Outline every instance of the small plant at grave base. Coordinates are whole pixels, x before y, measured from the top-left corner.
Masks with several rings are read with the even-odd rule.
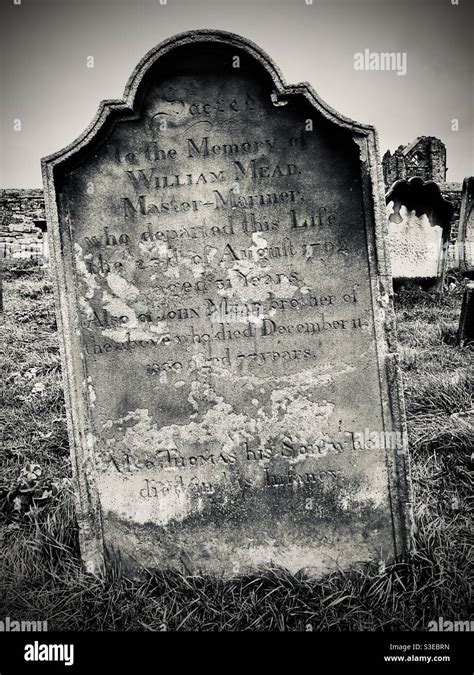
[[[41,468],[38,464],[28,464],[22,468],[16,480],[13,485],[0,487],[0,518],[8,523],[21,521],[31,515],[33,510],[37,510],[45,506],[58,494],[58,485],[50,479],[42,476],[43,472]]]

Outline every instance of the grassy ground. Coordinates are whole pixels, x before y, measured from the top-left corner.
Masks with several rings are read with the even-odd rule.
[[[4,314],[1,328],[3,347],[3,441],[0,452],[0,618],[48,620],[49,630],[425,630],[428,622],[442,615],[446,620],[469,618],[469,547],[472,543],[472,476],[469,472],[474,443],[472,430],[455,415],[472,408],[468,375],[469,350],[457,347],[455,339],[461,300],[459,284],[449,290],[442,299],[420,292],[407,291],[396,298],[402,368],[404,372],[415,500],[416,548],[410,559],[383,569],[371,565],[363,572],[336,572],[315,583],[279,570],[269,570],[265,576],[242,578],[224,582],[207,577],[190,577],[167,573],[151,575],[143,582],[128,581],[115,569],[102,581],[84,574],[79,563],[57,338],[51,281],[39,271],[27,275],[4,282]]]

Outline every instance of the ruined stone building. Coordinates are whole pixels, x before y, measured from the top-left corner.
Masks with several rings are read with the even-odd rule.
[[[382,161],[385,184],[388,190],[396,180],[409,178],[417,176],[426,181],[431,180],[438,183],[445,183],[447,170],[446,163],[446,147],[442,141],[434,137],[421,136],[405,146],[401,145],[392,153],[388,150],[384,155]]]
[[[440,139],[430,136],[421,136],[405,146],[401,145],[392,153],[387,149],[382,159],[383,172],[386,191],[390,190],[395,182],[399,180],[407,180],[414,177],[419,177],[426,181],[433,181],[438,184],[441,193],[444,198],[451,202],[453,209],[453,214],[451,224],[451,239],[456,240],[459,226],[459,215],[461,202],[462,184],[457,182],[446,182],[447,172],[448,172],[446,146]]]

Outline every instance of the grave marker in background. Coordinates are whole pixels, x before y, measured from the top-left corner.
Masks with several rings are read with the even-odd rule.
[[[474,281],[468,283],[465,288],[463,296],[458,333],[458,340],[461,346],[474,344]]]
[[[74,144],[42,161],[57,297],[72,455],[77,484],[82,553],[89,570],[99,570],[105,560],[119,557],[127,567],[172,567],[230,575],[272,564],[317,575],[358,562],[401,553],[408,546],[411,522],[402,390],[395,358],[396,341],[384,229],[383,189],[374,128],[346,120],[322,103],[308,85],[286,86],[277,68],[259,48],[234,34],[199,30],[164,41],[141,61],[126,87],[125,100],[104,102],[89,129]]]
[[[431,181],[425,183],[421,178],[415,177],[408,180],[398,180],[387,193],[388,239],[393,280],[414,279],[426,282],[436,289],[440,291],[443,287],[453,208],[449,201],[443,198],[437,184]]]
[[[459,265],[462,272],[472,277],[474,276],[474,177],[468,177],[464,179],[461,202],[458,242],[459,256]]]

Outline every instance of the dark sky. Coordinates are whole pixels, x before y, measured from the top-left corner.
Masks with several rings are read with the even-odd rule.
[[[382,153],[423,135],[434,135],[446,142],[449,168],[447,180],[456,181],[473,172],[473,45],[474,1],[460,0],[458,6],[451,0],[314,0],[311,6],[304,0],[168,0],[165,6],[158,0],[15,0],[1,0],[1,167],[0,187],[41,187],[40,158],[70,144],[91,121],[101,99],[121,98],[126,81],[140,58],[160,41],[179,32],[195,28],[215,28],[235,32],[254,41],[274,59],[289,84],[308,80],[324,101],[343,114],[361,122],[374,124],[379,133]],[[354,54],[365,49],[375,52],[407,52],[407,74],[399,77],[396,72],[354,71]],[[86,68],[86,57],[94,56],[94,68]],[[451,131],[452,119],[459,119],[459,131]],[[14,119],[21,120],[21,131],[14,131]]]

